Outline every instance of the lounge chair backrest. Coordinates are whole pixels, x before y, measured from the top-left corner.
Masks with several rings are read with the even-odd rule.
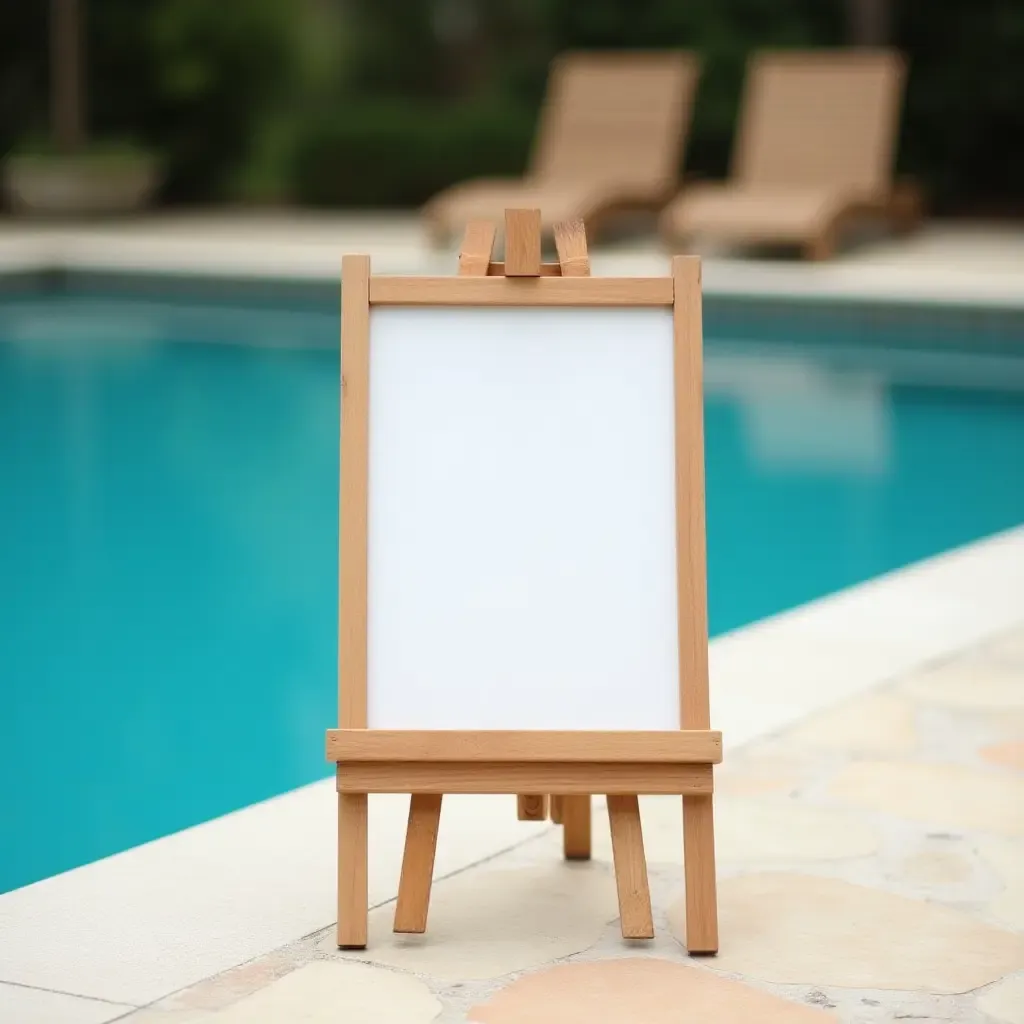
[[[890,183],[906,67],[898,52],[884,51],[832,51],[761,53],[749,62],[732,171],[737,184],[762,186],[831,186],[873,189],[885,188]]]
[[[684,51],[593,54],[565,54],[553,62],[529,175],[538,181],[574,183],[585,182],[628,184],[669,192],[675,187],[685,134],[688,127],[699,70],[698,58]]]

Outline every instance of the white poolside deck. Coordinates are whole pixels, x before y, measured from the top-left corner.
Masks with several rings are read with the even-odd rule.
[[[290,1020],[402,1022],[457,1021],[483,1001],[478,1020],[544,1024],[553,988],[523,989],[519,974],[565,959],[627,963],[620,983],[627,1003],[632,986],[662,986],[663,1000],[698,998],[716,1020],[882,1022],[897,1012],[969,1022],[1024,1021],[1024,780],[1018,763],[1024,746],[1024,531],[1021,527],[718,638],[711,645],[713,721],[741,770],[720,797],[723,927],[720,960],[689,966],[672,936],[680,854],[663,810],[645,808],[659,938],[650,949],[627,947],[616,937],[605,841],[596,838],[593,866],[563,871],[549,825],[518,823],[509,798],[465,797],[446,801],[437,856],[435,906],[425,943],[402,944],[381,936],[363,958],[385,966],[358,968],[334,951],[328,927],[334,919],[334,795],[329,780],[0,897],[0,1022],[95,1024],[122,1018],[142,1022],[236,1024]],[[381,272],[452,273],[455,254],[428,250],[415,219],[403,215],[174,214],[92,226],[0,222],[0,270],[58,267],[331,279],[345,251],[369,252]],[[708,257],[704,278],[707,291],[1024,305],[1024,230],[938,224],[907,240],[871,242],[824,266]],[[370,901],[381,906],[395,897],[407,805],[402,797],[371,800]],[[655,242],[637,239],[598,248],[592,258],[598,275],[664,272],[668,256]],[[794,926],[801,935],[750,931],[733,907],[751,906],[771,920],[776,899],[809,908]],[[878,890],[862,946],[838,938],[828,922],[854,912]],[[627,973],[644,957],[685,973],[664,981]],[[807,720],[831,743],[820,761],[807,761]],[[544,906],[568,898],[584,910],[553,916]],[[955,668],[936,680],[927,670],[947,658]],[[838,722],[827,714],[841,702],[853,711]],[[579,1020],[608,1020],[592,1005]],[[807,836],[803,850],[780,834]],[[730,814],[749,824],[730,834]]]

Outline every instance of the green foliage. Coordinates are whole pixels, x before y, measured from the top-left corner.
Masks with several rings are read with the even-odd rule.
[[[915,4],[908,2],[898,5],[897,41],[911,55],[901,155],[902,166],[926,182],[938,207],[966,206],[983,212],[1015,205],[1017,213],[1024,212],[1024,4],[1017,0],[959,0],[948,3]]]
[[[156,68],[155,84],[162,137],[171,158],[169,172],[172,187],[184,195],[225,196],[232,172],[246,155],[261,122],[293,75],[295,54],[294,19],[288,5],[277,0],[236,0],[212,3],[207,0],[166,0],[156,6],[148,26],[149,49]]]
[[[402,204],[416,202],[462,177],[517,173],[525,161],[550,59],[566,49],[686,47],[700,53],[703,69],[687,154],[687,170],[712,176],[727,171],[747,58],[756,48],[843,45],[847,0],[84,0],[87,125],[92,139],[130,138],[164,156],[166,201],[293,198],[316,203]],[[1022,0],[890,0],[894,43],[909,55],[911,67],[899,166],[922,179],[941,209],[1024,200],[1024,9]],[[47,2],[0,3],[0,153],[49,131]]]
[[[81,166],[100,168],[119,168],[152,161],[155,154],[128,140],[105,140],[88,144],[85,149],[70,156],[59,149],[48,136],[28,138],[17,145],[12,152],[16,156],[42,164],[50,162],[66,163],[73,162]]]
[[[534,112],[507,104],[481,103],[453,106],[437,102],[377,102],[354,102],[337,115],[326,117],[311,125],[298,144],[292,169],[293,199],[315,205],[347,205],[390,206],[419,204],[453,181],[484,175],[516,175],[523,171],[533,133]]]

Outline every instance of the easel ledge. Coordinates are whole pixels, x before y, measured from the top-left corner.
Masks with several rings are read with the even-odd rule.
[[[607,794],[681,794],[710,795],[713,791],[712,765],[722,762],[722,741],[720,732],[693,730],[635,733],[594,731],[404,731],[341,729],[327,731],[327,759],[337,763],[338,792],[369,793],[487,793],[496,794],[534,792],[589,796],[595,790]]]

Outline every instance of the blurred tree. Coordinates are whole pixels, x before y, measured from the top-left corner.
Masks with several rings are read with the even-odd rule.
[[[81,9],[85,0],[50,0],[51,40],[49,53],[52,140],[58,151],[72,154],[81,148],[85,140],[85,59]]]
[[[289,4],[280,0],[234,0],[230,3],[204,0],[164,0],[156,5],[148,24],[147,47],[155,69],[154,126],[168,155],[171,192],[184,199],[205,195],[225,198],[234,171],[245,157],[258,126],[275,100],[289,89],[296,73],[296,22]]]
[[[296,165],[318,199],[341,201],[413,201],[426,190],[466,174],[515,172],[524,161],[551,57],[568,48],[689,48],[699,51],[704,67],[687,154],[688,169],[712,175],[726,172],[747,59],[759,47],[890,44],[906,51],[911,63],[900,165],[924,179],[941,209],[974,208],[981,199],[1006,206],[1024,193],[1024,3],[1020,0],[948,0],[930,4],[875,0],[429,0],[48,0],[0,0],[0,147],[61,127],[64,140],[84,131],[84,118],[72,111],[74,65],[49,60],[48,21],[57,44],[57,11],[78,11],[84,52],[89,54],[88,127],[93,138],[131,137],[162,152],[168,175],[165,197],[172,201],[285,196]],[[48,67],[65,84],[47,88]]]
[[[869,47],[883,46],[890,42],[890,0],[845,0],[847,23],[847,40],[854,45]]]
[[[20,2],[16,0],[0,0],[0,156],[6,154],[18,140],[28,135],[41,133],[47,123],[46,100],[48,93],[46,78],[46,61],[48,8],[45,4]]]

